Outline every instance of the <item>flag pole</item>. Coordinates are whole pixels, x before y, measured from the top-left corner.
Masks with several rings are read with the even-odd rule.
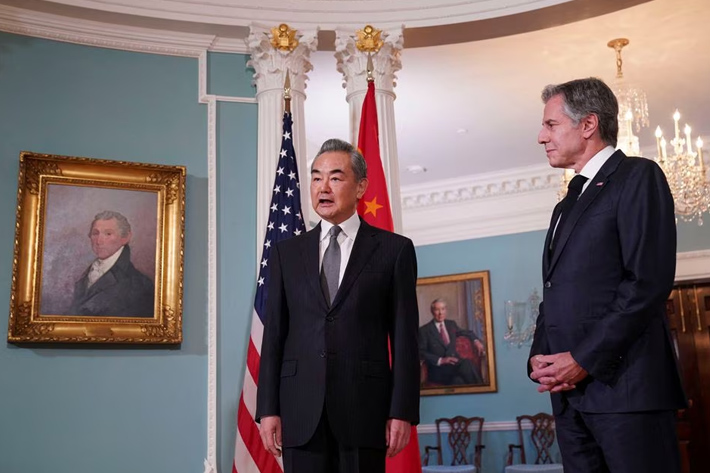
[[[367,71],[367,83],[374,82],[374,78],[373,74],[374,68],[372,60],[372,52],[368,50]]]
[[[291,114],[291,88],[289,71],[287,69],[285,78],[284,89],[284,102],[285,112]]]
[[[357,32],[358,38],[356,46],[361,53],[367,53],[367,90],[363,101],[358,138],[358,148],[367,162],[369,185],[358,205],[358,213],[369,224],[388,231],[394,231],[393,219],[379,146],[379,132],[375,91],[374,69],[372,56],[378,52],[383,44],[381,37],[381,31],[374,28],[370,25],[366,25],[363,29]],[[422,473],[418,436],[416,427],[412,425],[410,441],[403,451],[396,456],[386,460],[386,473]],[[416,318],[418,314],[410,314]]]

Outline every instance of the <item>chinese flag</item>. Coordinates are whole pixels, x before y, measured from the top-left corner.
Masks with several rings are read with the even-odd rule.
[[[374,83],[370,80],[363,105],[358,140],[358,148],[366,160],[368,172],[369,185],[358,205],[358,214],[371,225],[390,231],[394,231],[392,216],[383,168],[379,150],[378,127]],[[412,426],[410,441],[403,451],[394,457],[387,459],[386,469],[387,473],[421,473],[421,461],[416,427]]]

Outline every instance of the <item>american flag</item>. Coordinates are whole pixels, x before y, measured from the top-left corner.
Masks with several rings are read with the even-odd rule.
[[[263,448],[255,418],[261,343],[262,342],[266,302],[268,297],[269,259],[271,249],[277,242],[305,232],[305,226],[301,210],[300,189],[297,166],[292,136],[292,118],[290,112],[285,112],[283,119],[283,130],[282,141],[273,189],[268,221],[259,268],[250,339],[248,347],[245,375],[237,413],[237,433],[232,473],[281,473],[283,469],[279,461]]]

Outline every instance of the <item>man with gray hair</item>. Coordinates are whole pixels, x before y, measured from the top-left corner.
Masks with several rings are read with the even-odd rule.
[[[284,473],[385,473],[385,457],[397,455],[408,443],[412,424],[419,421],[419,371],[417,340],[416,257],[411,239],[370,226],[357,215],[357,206],[368,185],[366,163],[360,152],[347,142],[332,138],[324,143],[312,164],[310,189],[313,208],[322,220],[312,231],[276,243],[269,257],[270,278],[262,344],[256,414],[264,447],[275,456],[283,455]],[[391,343],[391,363],[388,347]]]
[[[131,261],[130,242],[132,236],[131,227],[125,216],[118,212],[107,210],[101,212],[95,216],[88,235],[96,258],[75,285],[72,305],[68,311],[68,315],[112,317],[154,317],[154,283],[149,277],[137,270]]]
[[[539,383],[539,392],[550,392],[564,471],[576,473],[625,473],[680,472],[679,452],[675,430],[675,411],[686,405],[666,317],[666,301],[673,287],[676,252],[676,234],[673,199],[663,172],[653,160],[625,156],[622,151],[616,151],[618,104],[613,92],[600,79],[588,78],[546,87],[541,95],[545,106],[538,141],[544,146],[551,167],[574,169],[576,174],[569,184],[567,196],[555,207],[543,249],[543,270],[544,292],[528,364],[529,378]]]
[[[457,337],[462,336],[470,340],[472,349],[481,359],[485,354],[485,348],[480,338],[475,335],[473,331],[460,328],[455,321],[447,319],[448,310],[446,301],[442,298],[435,298],[430,305],[430,311],[433,319],[419,328],[419,349],[420,357],[427,365],[427,382],[446,385],[476,385],[484,383],[479,368],[469,359],[462,357],[457,351]]]

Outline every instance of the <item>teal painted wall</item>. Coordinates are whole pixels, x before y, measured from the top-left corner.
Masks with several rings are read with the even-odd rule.
[[[505,300],[526,300],[535,287],[541,296],[540,248],[544,245],[545,231],[518,234],[417,247],[419,277],[435,276],[485,270],[490,271],[491,301],[493,314],[496,367],[498,382],[498,391],[494,393],[447,395],[422,397],[420,411],[422,424],[433,424],[436,418],[460,415],[469,416],[482,416],[488,421],[511,421],[518,415],[550,411],[548,396],[536,392],[534,384],[528,380],[526,372],[526,360],[529,348],[509,347],[502,338],[505,332],[504,307]],[[484,431],[483,471],[487,473],[502,472],[509,443],[518,443],[515,432]],[[425,445],[436,445],[435,434],[421,434],[420,439],[420,449],[423,454]],[[444,454],[444,461],[451,461],[450,450]]]
[[[0,472],[5,473],[116,473],[151,471],[190,473],[201,471],[206,453],[207,411],[207,108],[197,102],[198,60],[92,48],[0,33],[0,215],[6,223],[0,229],[0,307],[9,307],[18,162],[20,150],[188,166],[187,187],[184,316],[184,343],[178,348],[53,346],[37,348],[7,344],[7,309],[0,310],[0,435]],[[256,105],[231,103],[218,105],[218,159],[221,172],[218,184],[220,204],[219,250],[230,262],[220,266],[220,276],[230,282],[221,286],[222,333],[218,358],[221,379],[218,389],[225,404],[219,406],[221,471],[230,471],[234,438],[232,421],[242,376],[255,266]],[[254,96],[244,55],[222,55],[209,68],[211,93]]]
[[[683,252],[703,250],[710,248],[710,215],[706,214],[703,220],[703,225],[698,225],[697,221],[695,222],[679,222],[677,226],[678,232],[678,251]]]
[[[546,232],[538,231],[512,235],[417,247],[419,277],[442,275],[484,270],[490,271],[490,278],[498,388],[498,393],[467,394],[423,397],[421,404],[421,419],[423,423],[432,423],[436,417],[451,417],[455,415],[480,415],[491,421],[512,420],[516,415],[550,410],[547,396],[537,394],[535,387],[527,378],[526,369],[527,348],[510,347],[502,340],[505,332],[504,306],[505,300],[526,300],[535,287],[541,295],[540,252]]]
[[[256,280],[256,189],[257,171],[256,162],[257,106],[250,104],[223,103],[218,106],[219,143],[218,150],[220,158],[218,168],[219,191],[218,206],[219,241],[218,248],[219,300],[218,311],[220,315],[218,338],[219,355],[218,384],[219,399],[218,416],[219,449],[218,454],[220,472],[231,472],[236,432],[236,416],[246,362],[246,349],[249,338]]]

